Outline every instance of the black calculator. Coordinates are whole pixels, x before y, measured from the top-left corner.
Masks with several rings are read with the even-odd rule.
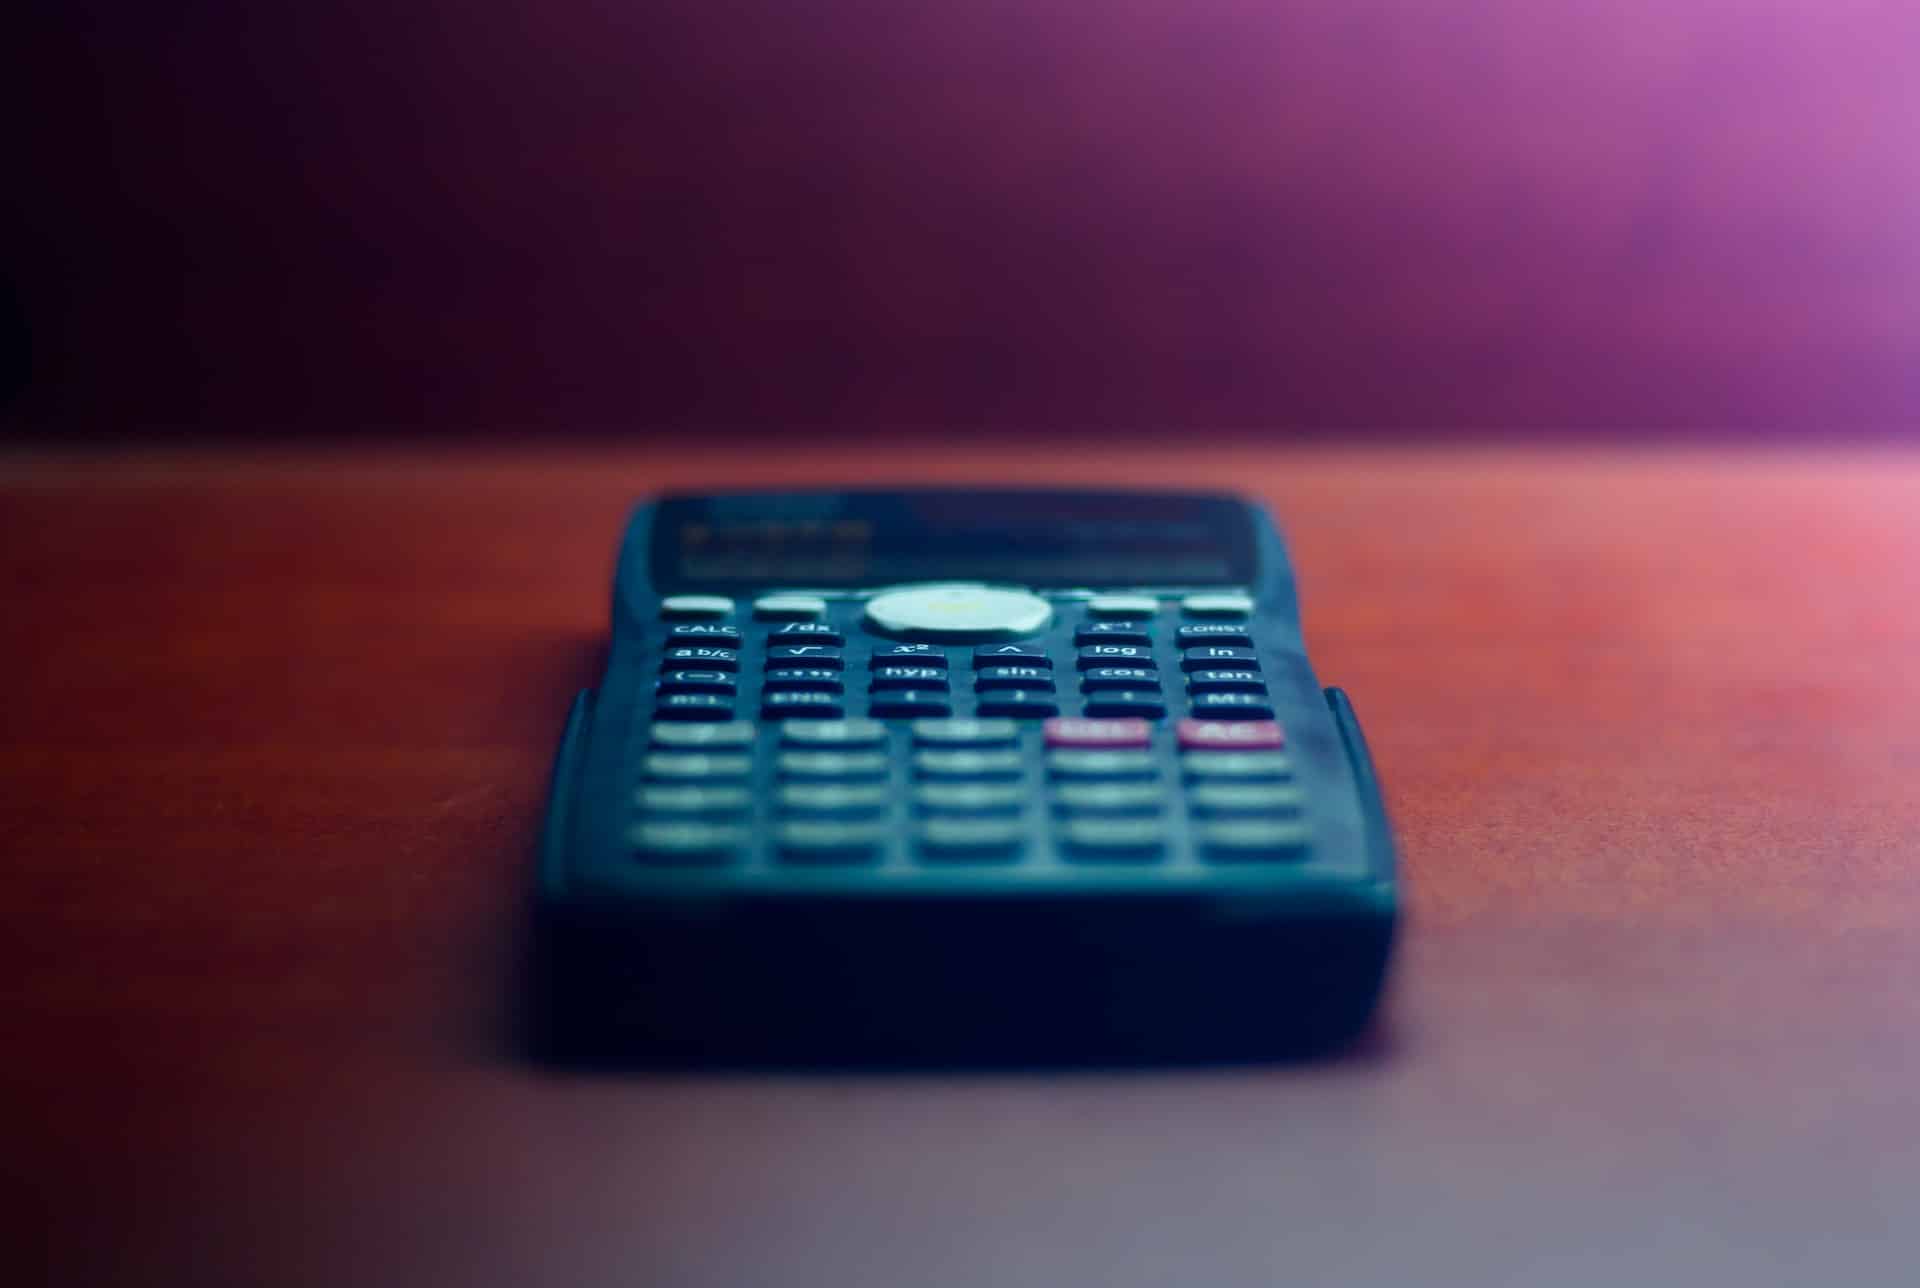
[[[639,506],[626,529],[613,590],[611,643],[601,683],[575,700],[556,763],[535,896],[534,1009],[541,1049],[553,1057],[681,1066],[1134,1063],[1260,1059],[1323,1050],[1361,1031],[1380,996],[1398,915],[1394,848],[1365,742],[1346,696],[1318,684],[1303,647],[1290,563],[1261,507],[1229,495],[1114,491],[904,490],[672,495]]]

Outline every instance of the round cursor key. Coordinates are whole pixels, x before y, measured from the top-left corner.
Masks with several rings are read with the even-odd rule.
[[[870,598],[865,609],[866,624],[878,633],[892,637],[944,642],[1006,640],[1032,635],[1045,629],[1053,617],[1050,603],[1026,590],[967,584],[930,584],[889,590]]]

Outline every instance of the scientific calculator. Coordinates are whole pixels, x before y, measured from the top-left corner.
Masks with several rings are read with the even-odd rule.
[[[1379,996],[1398,916],[1394,850],[1362,732],[1346,697],[1318,684],[1303,648],[1291,568],[1274,527],[1259,506],[1233,496],[1150,492],[923,490],[666,496],[634,511],[618,559],[605,676],[573,703],[555,768],[535,897],[534,1013],[548,1056],[677,1065],[1116,1063],[1258,1059],[1322,1049],[1358,1032]]]

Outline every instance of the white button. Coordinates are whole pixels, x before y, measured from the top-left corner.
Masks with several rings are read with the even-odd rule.
[[[755,726],[748,722],[725,722],[721,723],[656,723],[651,730],[652,742],[656,745],[679,748],[739,747],[749,745],[754,741]]]
[[[666,598],[661,602],[661,617],[673,619],[723,617],[731,614],[734,609],[734,601],[727,597],[703,595],[680,595]]]
[[[1254,603],[1249,597],[1236,593],[1191,594],[1182,600],[1181,606],[1187,614],[1195,616],[1218,616],[1245,617],[1253,611]]]
[[[816,620],[824,616],[827,610],[825,599],[809,596],[765,596],[755,600],[753,607],[756,618],[778,620]]]
[[[1156,615],[1159,607],[1157,600],[1149,596],[1106,595],[1094,597],[1088,601],[1088,611],[1095,616],[1126,618],[1151,617]]]
[[[933,584],[887,591],[868,601],[865,612],[868,625],[885,635],[957,642],[1007,639],[1034,634],[1046,628],[1053,612],[1047,601],[1024,590],[958,584]]]

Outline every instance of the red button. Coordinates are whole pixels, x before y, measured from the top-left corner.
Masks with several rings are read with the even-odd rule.
[[[1182,719],[1176,725],[1179,746],[1187,750],[1277,748],[1284,746],[1284,732],[1275,721],[1217,721],[1193,719]]]
[[[1054,747],[1107,748],[1114,747],[1139,747],[1149,745],[1152,725],[1146,719],[1121,719],[1054,718],[1045,721],[1043,726],[1046,745]]]

